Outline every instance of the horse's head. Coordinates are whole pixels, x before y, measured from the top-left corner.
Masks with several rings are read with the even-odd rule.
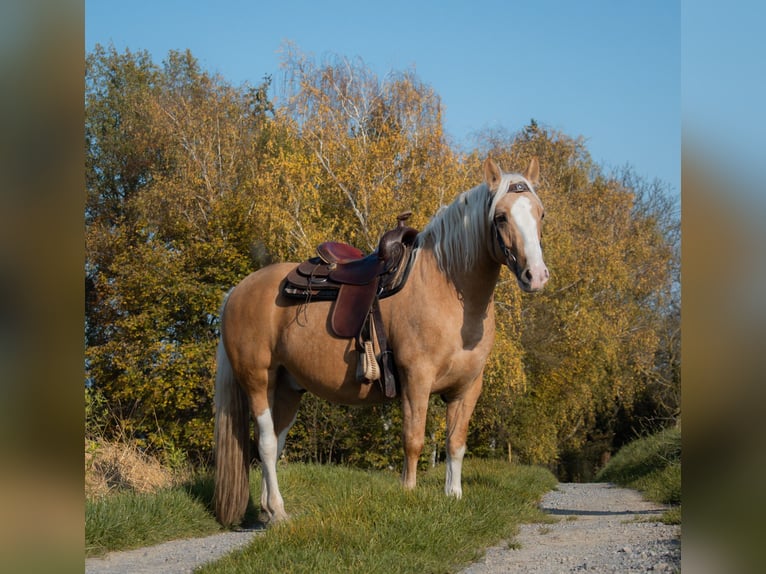
[[[490,251],[495,259],[502,264],[506,264],[516,277],[521,289],[528,292],[539,291],[549,279],[549,272],[544,262],[541,244],[541,229],[544,212],[542,203],[534,191],[534,186],[539,182],[539,166],[537,158],[533,158],[524,174],[504,174],[491,159],[487,158],[484,165],[485,180],[492,197],[489,214],[491,224],[493,228]]]

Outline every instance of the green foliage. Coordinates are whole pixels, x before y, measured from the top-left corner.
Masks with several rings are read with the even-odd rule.
[[[103,394],[98,390],[90,386],[85,386],[85,436],[90,439],[102,436],[109,423],[109,417],[107,401]]]
[[[611,481],[624,484],[664,468],[681,460],[681,432],[679,428],[671,428],[650,436],[638,439],[622,447],[618,453],[610,459],[609,463],[599,474],[599,480]]]
[[[681,461],[675,461],[640,478],[633,482],[633,486],[644,493],[649,499],[668,504],[681,505]]]
[[[506,270],[496,291],[498,329],[495,347],[485,371],[485,386],[471,428],[469,452],[552,466],[563,451],[576,452],[594,435],[610,438],[649,419],[678,417],[680,380],[677,218],[661,186],[649,185],[628,171],[607,176],[592,160],[582,139],[573,139],[534,122],[517,134],[486,132],[481,147],[466,153],[453,149],[444,133],[440,97],[411,71],[378,78],[358,60],[316,61],[287,47],[280,107],[269,100],[270,77],[261,85],[236,87],[204,71],[189,52],[171,52],[160,66],[145,53],[118,52],[98,46],[86,59],[86,376],[93,393],[108,404],[109,417],[99,423],[107,439],[124,434],[145,448],[169,451],[170,459],[209,460],[212,441],[212,400],[219,307],[225,292],[253,270],[270,262],[303,259],[323,240],[343,240],[369,251],[400,211],[413,210],[412,226],[422,228],[438,207],[482,180],[481,162],[488,153],[506,170],[519,169],[534,155],[540,158],[543,181],[538,190],[547,210],[543,245],[552,277],[544,293],[523,296]],[[306,396],[286,453],[291,460],[345,462],[367,468],[397,467],[401,461],[399,408],[394,404],[361,411],[333,406]],[[423,466],[442,458],[443,404],[433,399]]]
[[[608,481],[640,490],[651,500],[662,503],[677,505],[681,505],[681,428],[670,428],[650,436],[638,439],[622,447],[596,477],[601,481]]]
[[[269,107],[258,101],[263,92],[240,91],[201,71],[191,54],[171,52],[163,68],[155,67],[145,55],[121,54],[99,48],[88,59],[88,79],[86,83],[86,146],[89,163],[86,244],[86,366],[90,384],[108,399],[116,421],[111,436],[119,429],[146,446],[158,448],[171,444],[188,451],[195,459],[209,455],[212,432],[212,385],[219,305],[226,290],[254,267],[252,252],[258,228],[251,170],[262,155],[262,139]]]
[[[402,428],[401,408],[397,402],[362,408],[356,408],[332,405],[312,395],[305,395],[296,422],[288,435],[284,456],[286,460],[322,463],[335,462],[365,469],[383,470],[402,467],[403,455],[401,444]],[[425,469],[444,459],[446,407],[439,397],[431,397],[426,427],[426,444],[420,460],[420,467]]]

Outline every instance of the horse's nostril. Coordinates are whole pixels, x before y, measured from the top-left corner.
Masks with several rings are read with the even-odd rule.
[[[523,277],[527,282],[531,282],[533,278],[532,275],[531,271],[528,267],[523,273]]]

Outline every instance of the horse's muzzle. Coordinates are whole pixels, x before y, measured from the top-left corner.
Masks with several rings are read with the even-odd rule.
[[[541,263],[536,265],[526,267],[522,272],[518,274],[518,281],[521,288],[527,292],[535,292],[541,290],[545,285],[549,278],[549,272],[545,264]]]

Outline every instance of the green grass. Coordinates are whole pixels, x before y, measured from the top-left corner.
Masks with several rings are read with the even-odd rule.
[[[336,466],[289,464],[279,466],[280,485],[291,520],[266,530],[248,547],[204,568],[204,572],[242,572],[265,571],[316,572],[448,572],[479,558],[486,547],[514,537],[519,523],[545,521],[545,515],[536,507],[541,495],[556,486],[556,479],[546,469],[510,465],[504,462],[466,459],[463,474],[463,497],[460,501],[444,495],[444,465],[420,474],[418,487],[413,491],[403,491],[396,473],[365,471]],[[138,547],[181,537],[202,536],[220,531],[211,514],[212,485],[209,477],[184,488],[167,489],[154,495],[118,494],[86,503],[86,555],[97,555],[105,551]],[[259,500],[260,472],[251,472],[251,492],[254,499]],[[247,518],[256,516],[252,508]]]
[[[269,529],[246,548],[204,568],[200,572],[223,572],[230,573],[259,571],[388,573],[403,572],[448,572],[479,558],[486,547],[513,536],[519,522],[534,522],[543,516],[536,506],[539,498],[556,484],[555,478],[545,469],[512,466],[502,462],[471,459],[465,462],[462,500],[446,497],[443,492],[444,466],[421,473],[418,488],[413,491],[404,491],[393,473],[368,472],[337,466],[312,466],[292,464],[282,468],[280,473],[281,487],[292,520]]]
[[[129,491],[116,493],[96,500],[86,500],[85,515],[85,556],[96,556],[108,551],[128,549],[151,545],[174,539],[201,536],[215,533],[221,530],[209,509],[209,502],[212,498],[212,481],[208,478],[200,478],[185,487],[168,488],[152,494],[141,494]]]
[[[635,441],[624,446],[597,475],[596,480],[612,482],[641,491],[648,500],[675,506],[662,517],[664,522],[676,524],[681,523],[681,431],[675,427]]]

